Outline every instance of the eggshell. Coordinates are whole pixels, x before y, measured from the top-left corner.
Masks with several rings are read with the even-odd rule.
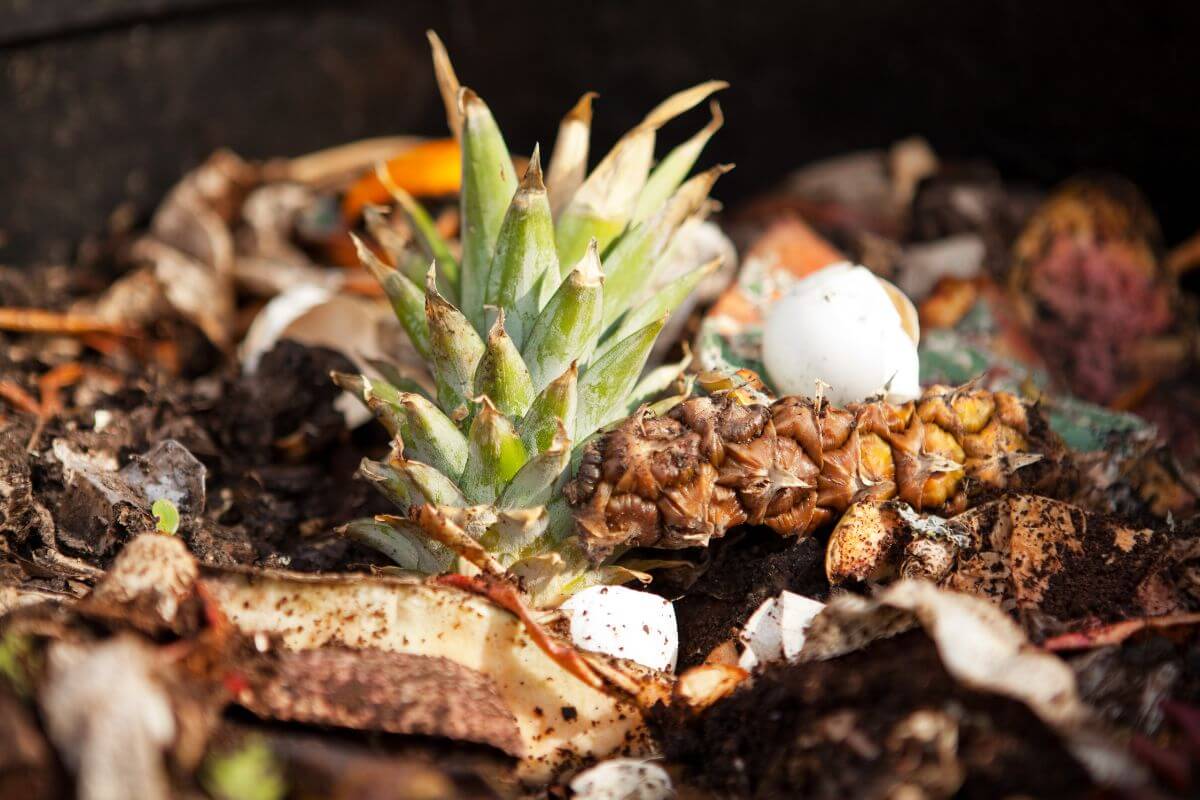
[[[772,306],[765,323],[762,351],[764,363],[773,386],[782,394],[814,395],[818,379],[828,385],[825,396],[838,405],[861,401],[879,394],[887,387],[887,398],[894,402],[909,400],[919,395],[919,365],[915,340],[907,332],[888,291],[868,269],[845,263],[828,266],[797,283],[790,292]]]
[[[560,609],[568,616],[572,641],[581,648],[635,661],[658,670],[674,671],[678,653],[678,632],[673,604],[661,597],[645,592],[618,586],[600,586],[582,590],[564,603]]]
[[[665,800],[675,795],[669,774],[660,766],[640,759],[619,758],[603,762],[579,774],[571,780],[570,786],[574,800]]]
[[[772,663],[796,658],[803,647],[806,637],[806,631],[813,618],[825,607],[822,603],[788,591],[783,591],[778,596],[765,600],[745,623],[739,637],[745,647],[739,662],[740,668],[751,671],[761,664]]]

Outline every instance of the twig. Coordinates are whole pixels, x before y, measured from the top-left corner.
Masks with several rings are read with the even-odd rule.
[[[27,445],[27,452],[34,452],[48,420],[62,410],[61,390],[79,381],[88,370],[82,364],[71,362],[54,367],[37,379],[39,400],[35,398],[19,385],[10,381],[0,381],[0,397],[21,411],[34,415],[35,424]]]
[[[506,580],[483,575],[472,577],[459,574],[447,574],[436,577],[433,582],[484,596],[500,606],[510,611],[520,619],[534,643],[552,659],[570,673],[592,688],[602,690],[606,683],[572,646],[554,640],[534,618],[514,585]]]
[[[55,334],[60,335],[81,335],[95,333],[104,333],[116,336],[132,337],[137,335],[137,331],[125,325],[107,322],[87,315],[55,312],[36,308],[0,307],[0,330],[24,333]]]

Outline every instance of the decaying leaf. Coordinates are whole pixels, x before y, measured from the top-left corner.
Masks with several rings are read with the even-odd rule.
[[[176,736],[176,724],[168,696],[155,677],[154,656],[150,646],[134,637],[120,637],[94,645],[59,642],[50,645],[47,652],[47,675],[38,700],[45,726],[66,766],[77,775],[77,796],[83,800],[122,800],[135,797],[150,800],[164,800],[171,796],[162,754]]]
[[[906,624],[918,623],[935,643],[946,669],[956,678],[972,688],[1001,694],[1024,702],[1050,725],[1060,727],[1079,724],[1086,714],[1076,694],[1073,673],[1067,665],[1055,657],[1030,649],[1025,635],[1013,621],[988,601],[965,594],[941,590],[928,582],[903,580],[883,590],[873,599],[837,597],[810,623],[806,644],[797,658],[801,661],[830,658],[860,647],[867,641],[889,634]]]
[[[283,651],[269,658],[269,670],[251,679],[249,688],[238,695],[237,702],[264,718],[355,729],[442,737],[490,745],[516,757],[523,754],[523,745],[515,720],[488,678],[449,659],[366,648],[325,647],[317,650]]]
[[[172,439],[163,440],[145,453],[134,456],[125,466],[118,470],[115,455],[107,451],[79,452],[66,438],[54,440],[52,447],[53,457],[61,464],[71,500],[57,510],[58,535],[75,548],[103,555],[115,548],[118,528],[138,532],[155,529],[155,525],[151,512],[153,502],[160,499],[170,500],[185,516],[193,517],[203,512],[206,502],[205,483],[206,467],[180,443]]]
[[[1140,529],[1109,517],[1087,513],[1076,506],[1032,495],[1013,495],[966,513],[952,521],[967,536],[968,544],[959,552],[956,565],[945,582],[946,587],[990,597],[1005,608],[1036,609],[1063,621],[1088,616],[1115,618],[1137,610],[1139,586],[1154,573],[1167,542],[1164,533],[1148,528]]]
[[[1043,617],[1066,621],[1091,616],[1114,620],[1130,614],[1158,614],[1176,609],[1181,602],[1158,576],[1169,540],[1163,531],[1133,526],[1113,517],[1093,513],[1071,504],[1031,494],[1010,494],[948,519],[917,513],[904,504],[866,500],[853,505],[833,531],[826,554],[826,571],[830,582],[887,580],[897,575],[930,580],[954,590],[987,597],[1006,610],[1024,613],[1036,611]]]

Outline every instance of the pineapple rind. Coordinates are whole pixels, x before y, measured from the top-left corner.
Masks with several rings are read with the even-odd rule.
[[[765,525],[786,536],[805,536],[829,524],[858,499],[900,499],[920,511],[950,516],[961,511],[983,490],[1049,485],[1070,476],[1066,450],[1034,407],[1009,394],[935,386],[918,400],[900,406],[877,401],[837,408],[807,398],[784,397],[769,405],[743,404],[729,394],[687,399],[663,418],[643,411],[591,443],[584,453],[578,475],[566,488],[588,555],[595,563],[622,546],[669,548],[703,546],[737,524]],[[990,409],[986,423],[980,412]]]

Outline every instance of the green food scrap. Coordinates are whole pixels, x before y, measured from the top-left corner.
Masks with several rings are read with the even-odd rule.
[[[180,522],[180,515],[178,509],[172,501],[163,498],[153,502],[151,511],[157,522],[155,530],[168,535],[174,535],[178,530]]]

